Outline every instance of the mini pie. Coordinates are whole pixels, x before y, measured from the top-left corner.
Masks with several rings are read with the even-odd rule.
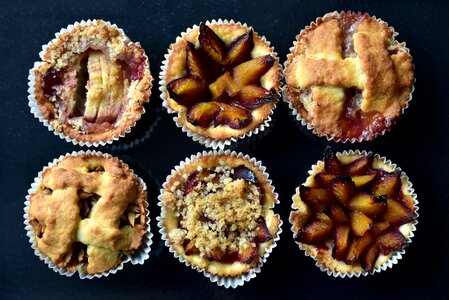
[[[389,162],[371,153],[352,152],[334,155],[328,148],[323,161],[319,161],[310,172],[306,182],[298,188],[293,198],[293,208],[290,217],[295,239],[306,252],[331,272],[341,274],[368,274],[385,269],[388,261],[399,252],[404,253],[403,249],[411,242],[410,238],[415,227],[417,214],[417,200],[406,175]]]
[[[44,170],[41,178],[41,182],[36,191],[31,194],[28,216],[28,220],[34,230],[34,241],[37,249],[50,258],[57,267],[73,272],[80,268],[83,273],[92,274],[106,272],[118,266],[123,260],[125,255],[130,255],[141,246],[143,237],[146,232],[146,205],[147,194],[142,185],[129,167],[118,159],[111,157],[107,158],[90,154],[83,154],[75,156],[67,156],[55,165]]]
[[[391,127],[406,107],[413,90],[414,76],[412,58],[404,44],[395,40],[396,32],[384,22],[366,14],[347,12],[334,12],[319,18],[298,35],[285,64],[286,94],[291,107],[315,134],[339,141],[352,141],[371,140]]]
[[[213,275],[222,276],[237,277],[249,272],[260,263],[267,249],[274,245],[274,240],[278,235],[280,219],[272,210],[277,198],[272,187],[263,173],[247,159],[225,154],[209,154],[197,158],[181,168],[165,183],[161,198],[163,209],[162,225],[167,235],[168,242],[177,254],[189,263]]]
[[[280,68],[276,54],[265,39],[254,32],[252,28],[242,24],[224,21],[213,23],[201,23],[199,27],[195,26],[170,46],[165,68],[161,74],[162,92],[162,97],[169,112],[178,113],[178,123],[188,130],[203,137],[215,140],[220,140],[240,137],[260,126],[272,112],[279,97],[279,91],[281,75]]]
[[[32,71],[34,82],[29,83],[34,87],[34,98],[40,114],[56,132],[61,133],[73,140],[83,143],[105,143],[124,135],[136,122],[144,111],[143,104],[149,100],[152,79],[149,69],[148,59],[142,47],[137,43],[132,43],[122,30],[102,20],[78,23],[64,31],[48,44],[41,55],[42,62],[36,64]]]

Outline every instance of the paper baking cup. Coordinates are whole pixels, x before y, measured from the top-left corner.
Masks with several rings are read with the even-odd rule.
[[[350,278],[371,275],[381,272],[393,267],[402,257],[406,251],[405,249],[391,253],[385,257],[388,259],[383,263],[375,268],[370,272],[363,271],[353,272],[344,272],[332,270],[320,262],[310,249],[314,249],[314,246],[295,241],[299,248],[304,251],[305,255],[314,259],[316,263],[315,264],[321,271],[325,272],[330,276],[343,278],[348,277]],[[418,223],[417,218],[419,217],[418,210],[419,210],[417,196],[414,191],[413,186],[408,177],[397,165],[388,160],[384,157],[379,156],[378,154],[374,154],[374,158],[380,160],[387,166],[400,173],[401,180],[404,185],[404,181],[408,186],[407,190],[412,198],[415,210],[414,211],[414,215],[415,219],[410,223],[406,223],[400,227],[410,224],[409,233],[405,237],[408,244],[410,244]],[[341,153],[337,152],[337,157],[349,155],[360,155],[365,156],[373,153],[371,152],[355,150],[356,151],[351,150],[347,151],[346,150]],[[323,168],[324,163],[321,159],[308,171],[309,176],[306,180],[307,183],[317,171]],[[298,191],[297,187],[295,194],[292,198],[292,210],[296,212],[297,208],[294,203],[294,198]],[[291,229],[293,235],[293,239],[295,239],[295,234],[293,223]]]
[[[36,246],[34,232],[33,228],[29,222],[28,215],[30,203],[30,195],[36,192],[40,185],[42,180],[42,175],[45,170],[58,164],[63,158],[71,156],[77,156],[85,154],[90,155],[94,155],[98,157],[111,158],[114,156],[96,151],[87,150],[89,151],[74,151],[65,155],[62,155],[58,158],[56,158],[40,171],[29,189],[26,198],[24,210],[24,219],[25,229],[32,249],[34,249],[34,254],[47,264],[50,269],[62,275],[69,277],[77,273],[81,279],[88,279],[106,277],[117,272],[123,268],[125,263],[129,262],[134,265],[143,264],[145,260],[149,258],[149,254],[151,250],[152,240],[153,234],[151,233],[149,212],[148,207],[148,201],[146,201],[146,228],[147,233],[142,237],[142,245],[131,255],[125,256],[121,263],[116,267],[106,272],[94,274],[87,274],[82,270],[81,265],[76,271],[71,272],[66,269],[57,267],[49,257],[42,253]],[[144,181],[140,177],[136,175],[132,169],[129,169],[137,178],[143,187],[143,191],[147,191],[147,187]],[[119,161],[124,165],[126,165],[123,161]]]
[[[249,137],[263,131],[270,126],[271,116],[276,106],[275,102],[270,112],[263,122],[251,130],[238,137],[234,137],[218,140],[207,137],[194,132],[181,124],[179,120],[181,113],[174,110],[168,105],[167,94],[168,92],[166,88],[167,83],[166,81],[168,60],[172,53],[173,49],[170,45],[167,54],[164,55],[164,60],[161,66],[161,70],[159,74],[159,89],[161,93],[161,98],[163,101],[162,105],[166,108],[168,113],[173,114],[178,114],[173,119],[176,125],[191,138],[195,141],[209,148],[218,149],[223,149],[240,139],[243,139],[248,136]],[[220,19],[216,20],[214,19],[211,21],[206,21],[205,25],[224,24],[235,24],[247,29],[252,29],[270,49],[278,65],[279,78],[278,82],[280,88],[283,75],[282,71],[282,67],[279,61],[278,53],[274,51],[274,47],[270,46],[271,44],[266,38],[255,31],[253,27],[249,26],[245,23],[235,22],[234,20]],[[194,30],[198,30],[199,26],[195,25],[191,28],[189,28],[175,39],[175,44],[183,40],[185,36]],[[282,97],[281,89],[279,88],[278,99]]]
[[[318,137],[325,137],[329,141],[340,142],[344,143],[349,142],[352,144],[356,142],[361,142],[366,140],[362,137],[348,139],[348,138],[343,139],[340,137],[336,137],[326,134],[317,132],[315,128],[301,116],[301,114],[288,97],[287,84],[282,88],[283,101],[287,103],[290,109],[291,113],[301,125],[305,127]],[[294,56],[292,53],[299,43],[298,38],[305,32],[310,30],[326,18],[340,15],[340,13],[336,11],[326,14],[322,17],[318,17],[315,21],[313,21],[307,26],[297,35],[292,47],[289,50],[286,61],[284,62],[283,75],[285,79],[285,70],[290,63]],[[401,109],[401,113],[392,121],[391,125],[375,135],[368,141],[373,140],[379,136],[382,136],[393,127],[397,120],[409,106],[409,103],[412,99],[412,94],[415,90],[414,83],[416,82],[416,78],[414,75],[414,80],[410,92],[409,97],[406,102],[404,107]],[[388,23],[373,15],[371,18],[385,24],[393,33],[392,37],[393,41],[392,45],[402,45],[405,51],[410,54],[410,49],[406,47],[406,43],[404,42],[400,43],[395,39],[398,34],[393,27],[388,25]],[[412,59],[412,66],[414,72],[414,65]]]
[[[34,70],[38,68],[43,62],[45,64],[43,55],[50,44],[55,43],[61,34],[72,31],[76,26],[97,25],[97,20],[92,20],[88,19],[87,21],[83,20],[69,25],[66,28],[62,28],[59,32],[55,34],[55,38],[48,43],[49,44],[42,45],[42,49],[39,53],[40,61],[35,62],[33,68],[29,69],[28,82],[28,105],[30,108],[30,112],[50,131],[62,139],[75,145],[91,147],[105,146],[106,144],[110,144],[129,133],[136,123],[145,112],[145,108],[142,106],[143,110],[139,117],[135,119],[133,124],[128,127],[124,132],[114,137],[110,140],[101,141],[90,143],[92,142],[81,141],[66,135],[62,132],[55,130],[55,129],[42,114],[42,112],[37,103],[35,96],[35,77]],[[105,21],[104,26],[109,26],[118,30],[123,37],[123,42],[130,44],[134,44],[141,47],[140,42],[131,42],[130,40],[123,30],[116,25]],[[149,60],[146,54],[144,52],[144,57],[145,69],[150,70]],[[153,79],[150,71],[150,90],[151,92]]]
[[[261,272],[261,268],[274,248],[275,248],[282,232],[282,226],[283,222],[278,214],[276,214],[280,221],[276,235],[273,239],[273,243],[267,247],[257,266],[252,269],[248,272],[240,276],[235,277],[223,276],[219,276],[212,274],[197,266],[193,265],[180,256],[175,250],[171,244],[164,225],[164,221],[167,213],[162,203],[162,196],[164,191],[166,190],[167,184],[178,171],[200,157],[212,155],[228,155],[233,157],[242,158],[250,162],[262,172],[268,183],[271,187],[275,198],[275,202],[270,208],[274,208],[274,205],[279,203],[278,194],[276,193],[265,167],[264,167],[260,161],[243,154],[228,150],[220,150],[218,151],[203,151],[191,156],[180,162],[171,172],[171,173],[163,184],[158,197],[158,204],[161,208],[161,215],[156,218],[158,222],[159,231],[165,244],[169,249],[170,252],[182,263],[201,273],[211,281],[216,283],[218,286],[222,286],[226,288],[236,288],[243,285],[248,281],[256,277],[257,274]]]

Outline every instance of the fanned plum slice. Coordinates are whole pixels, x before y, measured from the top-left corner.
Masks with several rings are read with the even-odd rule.
[[[335,224],[341,224],[347,222],[349,222],[349,219],[343,208],[338,204],[336,203],[337,204],[333,204],[327,208],[329,217],[330,217]]]
[[[224,74],[219,77],[219,78],[209,85],[209,89],[211,93],[212,99],[215,99],[214,100],[219,98],[226,93],[228,96],[233,97],[237,95],[240,91],[240,89],[238,85],[234,82],[234,80],[229,72],[225,72]]]
[[[251,183],[257,184],[257,179],[254,172],[250,169],[248,168],[244,165],[237,166],[239,167],[234,168],[234,171],[232,175],[232,179],[235,180],[239,179],[243,179],[246,181],[253,182]]]
[[[333,239],[334,237],[334,248],[333,257],[338,260],[343,260],[346,252],[350,244],[350,227],[346,224],[340,224],[342,225],[338,225],[335,229]]]
[[[363,236],[373,225],[373,221],[363,213],[357,211],[350,213],[350,219],[351,229],[353,234],[359,237]]]
[[[402,250],[404,248],[408,245],[407,241],[400,231],[396,228],[392,228],[388,230],[383,232],[377,239],[377,243],[379,247],[380,252],[384,255],[388,255],[390,252]]]
[[[199,27],[199,36],[198,38],[201,48],[205,53],[207,55],[215,61],[219,63],[225,62],[224,61],[227,53],[227,49],[225,44],[216,34],[212,29],[203,23],[201,23]]]
[[[253,84],[260,84],[260,80],[261,76],[265,74],[273,65],[275,60],[271,55],[266,55],[261,57],[255,58],[251,60],[238,65],[232,69],[232,73],[233,77],[238,85],[242,87]]]
[[[309,244],[318,244],[325,241],[332,235],[333,223],[331,219],[327,215],[323,213],[316,213],[315,217],[300,230],[297,235],[296,238],[297,241]]]
[[[330,189],[336,198],[344,205],[346,205],[349,200],[353,195],[356,191],[356,187],[354,183],[351,178],[352,177],[344,176],[339,176],[332,180],[330,185]]]
[[[406,223],[413,221],[414,217],[414,212],[399,202],[389,198],[388,200],[387,198],[387,211],[383,217],[383,220],[395,226],[399,226]]]
[[[375,197],[370,194],[366,193],[358,193],[350,200],[348,206],[350,210],[355,211],[359,211],[370,217],[375,217],[380,215],[387,211],[387,207],[386,196]]]
[[[381,172],[372,184],[371,189],[374,196],[379,196],[386,195],[390,198],[394,198],[397,194],[401,185],[401,181],[399,172],[394,172],[390,173],[386,172]]]
[[[192,125],[197,126],[197,125],[204,128],[208,127],[215,119],[219,113],[221,109],[220,105],[215,102],[202,102],[196,104],[187,110],[187,119]]]
[[[180,104],[186,106],[191,106],[197,103],[201,102],[206,101],[210,98],[209,94],[209,90],[207,86],[204,81],[197,77],[191,76],[187,76],[172,81],[167,85],[167,89],[169,93],[170,97]]]
[[[336,175],[342,175],[343,173],[343,167],[337,156],[334,154],[330,147],[325,148],[324,159],[324,168],[326,173]]]
[[[259,217],[256,222],[257,222],[258,226],[256,228],[256,236],[254,241],[257,243],[263,243],[268,241],[272,239],[273,238],[269,231],[265,220],[263,217]]]
[[[350,163],[346,166],[346,174],[350,176],[361,175],[362,175],[366,174],[367,170],[371,167],[374,159],[374,155],[370,154],[369,155],[363,156],[357,159]]]
[[[230,103],[244,107],[248,109],[253,109],[258,107],[265,103],[277,100],[277,94],[269,91],[262,87],[258,85],[249,85],[242,87],[235,100]]]
[[[203,80],[207,80],[208,76],[204,70],[203,65],[200,54],[199,55],[198,51],[192,43],[188,42],[187,41],[186,48],[186,59],[187,71],[190,76],[194,76],[199,78]]]
[[[328,174],[328,173],[321,172],[321,173],[316,174],[314,178],[316,182],[317,182],[319,186],[328,188],[330,185],[331,181],[337,177],[337,175]]]
[[[316,211],[321,211],[335,200],[332,193],[326,189],[322,188],[312,188],[301,185],[300,188],[300,194],[301,200],[312,207]]]
[[[373,243],[363,255],[360,260],[362,268],[367,272],[371,272],[374,268],[380,252],[377,243]]]
[[[373,237],[376,237],[385,230],[389,228],[390,226],[391,225],[387,222],[378,222],[374,224],[370,231]]]
[[[214,126],[223,125],[227,125],[233,129],[241,129],[247,126],[251,122],[252,118],[251,113],[246,110],[242,108],[236,107],[228,104],[220,103],[221,109],[215,120]]]
[[[352,241],[349,247],[345,260],[344,260],[346,264],[352,264],[358,260],[360,256],[367,247],[372,243],[373,239],[370,233],[368,231],[364,236],[360,237],[355,237]]]
[[[376,174],[368,174],[366,175],[361,175],[351,176],[352,181],[354,182],[357,188],[363,187],[364,186],[371,182],[376,176]]]
[[[252,29],[251,29],[233,41],[229,47],[225,63],[229,67],[233,67],[248,60],[250,58],[250,54],[254,46],[253,33]]]

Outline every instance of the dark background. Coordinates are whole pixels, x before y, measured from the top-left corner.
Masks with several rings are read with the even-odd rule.
[[[121,298],[303,298],[443,298],[448,291],[448,234],[447,215],[449,206],[448,187],[449,144],[448,138],[449,97],[447,93],[449,60],[449,5],[441,1],[255,1],[244,3],[237,1],[157,1],[152,2],[106,1],[42,1],[1,1],[0,16],[0,61],[2,65],[0,75],[0,130],[1,134],[0,187],[1,194],[0,213],[0,299]],[[206,149],[183,134],[161,106],[157,80],[161,62],[169,44],[185,29],[206,20],[225,18],[246,22],[271,41],[283,62],[296,35],[315,18],[333,10],[367,11],[386,21],[400,33],[397,40],[406,42],[413,55],[417,80],[410,107],[391,131],[371,142],[352,145],[329,143],[323,138],[315,138],[295,121],[285,103],[278,104],[270,130],[258,139],[243,142],[233,148],[262,160],[282,201],[275,209],[280,214],[284,224],[280,242],[256,278],[235,290],[219,287],[197,272],[179,263],[161,242],[155,220],[160,211],[156,204],[159,187],[172,168],[186,157]],[[34,255],[24,231],[23,218],[23,202],[33,179],[47,163],[62,154],[81,149],[58,138],[30,114],[27,102],[27,75],[42,48],[60,29],[73,22],[90,18],[101,18],[118,24],[132,40],[141,42],[150,59],[152,75],[156,78],[147,112],[130,135],[112,146],[100,147],[101,151],[116,155],[130,165],[150,186],[149,202],[154,236],[151,255],[143,266],[126,265],[123,270],[107,278],[81,281],[77,275],[68,278],[55,273]],[[409,175],[418,195],[420,214],[416,234],[403,259],[392,269],[365,278],[339,279],[329,277],[314,266],[314,261],[304,255],[293,241],[288,216],[295,187],[303,182],[311,165],[321,158],[327,143],[337,149],[362,149],[374,151],[398,164]],[[124,150],[123,146],[142,136],[146,138],[130,149]]]

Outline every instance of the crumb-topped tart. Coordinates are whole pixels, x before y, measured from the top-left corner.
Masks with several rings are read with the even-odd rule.
[[[130,255],[141,246],[143,237],[146,233],[146,206],[147,192],[131,170],[117,158],[97,156],[92,154],[83,154],[75,156],[66,156],[54,166],[44,169],[39,186],[30,196],[28,215],[28,220],[34,232],[34,243],[37,249],[49,258],[59,268],[74,272],[78,270],[86,274],[96,274],[109,271],[119,265],[126,256]]]
[[[298,35],[285,64],[286,94],[291,107],[298,118],[318,135],[339,141],[352,141],[371,140],[389,129],[407,106],[413,90],[414,76],[412,58],[404,43],[399,43],[394,37],[398,34],[384,22],[365,13],[343,12],[334,12],[319,18]]]
[[[294,237],[302,249],[330,272],[339,276],[367,274],[392,266],[390,260],[400,258],[395,254],[404,253],[403,249],[411,242],[412,232],[415,228],[417,213],[417,200],[407,176],[401,171],[385,159],[371,153],[352,152],[334,155],[328,147],[325,153],[324,162],[320,161],[311,170],[305,183],[298,188],[293,198],[293,210],[290,215]]]
[[[38,116],[43,118],[56,132],[82,144],[105,143],[122,136],[131,129],[144,111],[143,104],[149,100],[152,78],[150,74],[148,59],[140,44],[131,42],[121,29],[101,20],[96,20],[78,23],[63,30],[44,49],[40,56],[42,60],[31,71],[32,75],[30,84],[34,91],[31,96],[38,109]]]
[[[272,187],[263,172],[247,159],[226,154],[208,154],[194,159],[189,163],[179,168],[165,184],[161,196],[163,211],[161,225],[164,227],[168,242],[178,256],[192,265],[214,275],[236,277],[246,273],[261,263],[268,248],[275,245],[274,241],[279,234],[280,217],[274,214],[272,209],[277,199]]]
[[[164,104],[170,112],[178,113],[178,124],[189,131],[211,140],[220,140],[241,137],[259,126],[268,119],[279,97],[280,80],[282,75],[276,54],[265,39],[257,34],[251,27],[237,23],[221,21],[211,23],[205,22],[189,30],[171,46],[161,74],[162,94]]]

